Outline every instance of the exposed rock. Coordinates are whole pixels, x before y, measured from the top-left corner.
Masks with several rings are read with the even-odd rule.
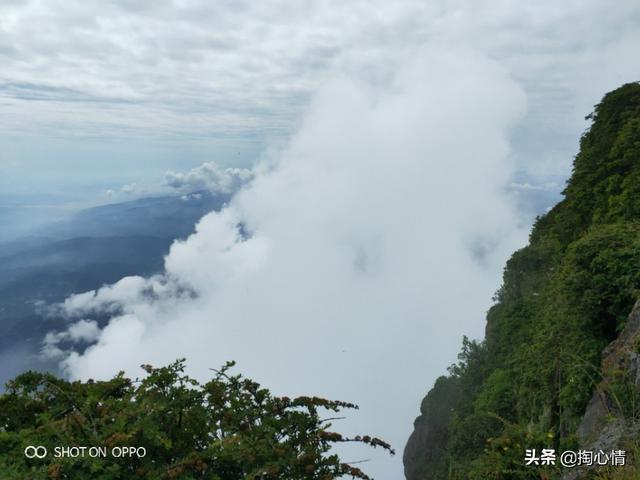
[[[439,377],[432,389],[423,400],[421,406],[421,415],[414,421],[414,430],[408,440],[404,450],[403,459],[406,480],[427,480],[434,478],[435,472],[443,468],[443,452],[446,448],[449,436],[449,427],[452,411],[460,399],[460,387],[457,378]]]
[[[636,438],[640,432],[639,426],[625,416],[618,401],[611,393],[613,384],[622,372],[626,381],[631,381],[640,389],[640,356],[638,352],[640,337],[640,300],[635,305],[621,334],[603,350],[602,363],[603,380],[598,386],[586,409],[584,416],[576,432],[581,448],[590,451],[607,451],[623,449],[623,445],[630,440]],[[585,470],[575,469],[564,473],[563,480],[577,480],[583,478],[586,474]]]

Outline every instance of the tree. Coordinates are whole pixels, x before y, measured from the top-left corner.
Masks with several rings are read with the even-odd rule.
[[[254,381],[229,372],[235,363],[229,362],[204,385],[185,375],[183,358],[164,368],[142,367],[148,374],[143,380],[131,380],[120,373],[109,381],[69,382],[47,373],[27,372],[8,382],[6,391],[0,398],[0,468],[4,479],[96,479],[115,480],[135,478],[152,480],[163,479],[251,480],[257,479],[328,480],[345,476],[367,480],[368,476],[358,468],[343,462],[330,450],[334,444],[342,442],[359,442],[394,453],[390,446],[380,439],[368,436],[346,437],[331,430],[331,418],[323,419],[321,413],[358,408],[354,404],[315,397],[277,397]],[[103,447],[106,457],[99,451],[86,451],[74,458],[56,458],[55,446]],[[43,445],[49,450],[46,458],[26,458],[24,450],[27,445]],[[144,447],[134,454],[115,458],[121,447]]]

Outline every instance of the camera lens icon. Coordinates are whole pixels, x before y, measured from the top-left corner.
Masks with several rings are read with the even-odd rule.
[[[25,458],[31,459],[36,458],[41,459],[46,457],[48,453],[46,447],[42,446],[27,446],[24,451]]]

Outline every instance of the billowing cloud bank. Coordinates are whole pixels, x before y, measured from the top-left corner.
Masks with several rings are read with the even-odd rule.
[[[140,363],[163,364],[186,355],[192,374],[204,377],[228,359],[238,360],[240,370],[282,394],[314,394],[357,402],[362,409],[337,428],[380,435],[402,449],[424,393],[455,357],[463,334],[482,336],[484,314],[497,287],[505,258],[526,239],[504,191],[512,173],[508,139],[510,129],[525,112],[524,94],[497,63],[465,50],[446,55],[430,49],[412,55],[413,60],[389,66],[394,74],[375,86],[351,77],[335,77],[317,93],[301,126],[284,152],[257,165],[254,177],[223,211],[205,216],[190,239],[175,243],[166,259],[166,274],[149,279],[131,277],[97,291],[73,296],[63,304],[68,315],[89,321],[96,312],[112,314],[109,324],[99,332],[96,343],[82,353],[71,352],[61,363],[72,378],[107,377],[121,369],[138,376]],[[381,478],[401,478],[400,455],[392,460],[381,454],[354,452],[345,460],[374,459],[366,468]],[[74,340],[71,332],[63,339]]]

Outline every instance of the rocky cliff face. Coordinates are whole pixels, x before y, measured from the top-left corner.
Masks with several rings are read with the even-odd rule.
[[[602,380],[597,386],[576,432],[581,448],[590,451],[599,451],[624,450],[632,446],[640,433],[640,425],[637,418],[640,405],[635,405],[640,397],[640,300],[635,305],[624,328],[619,337],[608,345],[603,352],[602,361]],[[562,480],[576,480],[588,477],[589,471],[577,469],[565,473]]]
[[[461,393],[459,384],[456,380],[441,376],[435,383],[433,388],[424,399],[421,406],[421,415],[414,421],[414,430],[407,442],[403,456],[406,478],[410,480],[419,480],[430,478],[429,471],[436,468],[441,468],[448,439],[448,428],[451,418],[453,407],[457,402]]]

